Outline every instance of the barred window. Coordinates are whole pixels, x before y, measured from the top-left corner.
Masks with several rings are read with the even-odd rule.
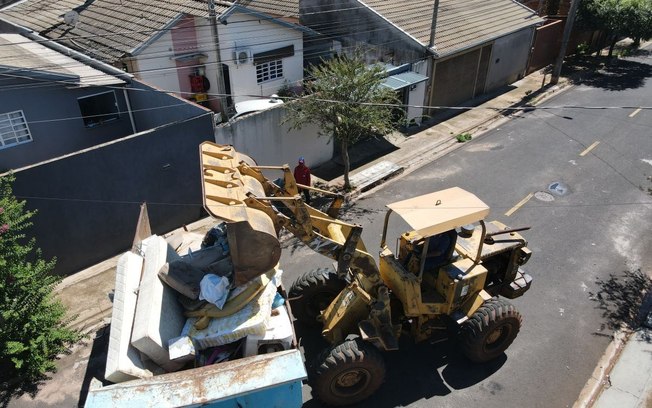
[[[276,79],[283,77],[283,66],[282,59],[274,60],[258,64],[256,66],[257,83],[261,83]]]
[[[13,111],[15,112],[4,113],[0,113],[0,149],[32,141],[32,139],[23,111]]]

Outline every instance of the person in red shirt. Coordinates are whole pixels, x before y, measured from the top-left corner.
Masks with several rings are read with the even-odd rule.
[[[299,157],[298,164],[294,170],[294,177],[297,183],[309,186],[311,185],[311,172],[309,168],[305,165],[305,161],[303,157]],[[307,189],[298,188],[304,195],[306,204],[310,204],[311,201],[310,196],[310,191]]]

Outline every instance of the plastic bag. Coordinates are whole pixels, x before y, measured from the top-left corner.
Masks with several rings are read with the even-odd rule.
[[[200,283],[200,289],[199,300],[205,300],[221,309],[224,305],[228,297],[229,291],[229,282],[228,278],[219,276],[212,274],[207,274],[202,279]]]

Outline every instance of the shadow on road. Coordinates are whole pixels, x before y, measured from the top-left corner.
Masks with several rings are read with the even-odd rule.
[[[569,59],[564,66],[563,75],[568,76],[572,84],[583,85],[613,91],[620,91],[638,88],[644,85],[646,79],[652,76],[652,66],[644,63],[626,59],[622,59],[602,57],[578,56]]]
[[[382,137],[371,137],[355,144],[349,147],[349,153],[350,169],[353,170],[377,159],[399,148]],[[329,181],[343,175],[344,171],[344,165],[338,152],[332,159],[315,168],[311,169],[312,174],[324,180]]]
[[[501,368],[507,360],[506,354],[487,364],[475,364],[466,359],[451,340],[432,345],[428,343],[415,344],[406,339],[401,339],[400,350],[384,353],[387,371],[385,382],[378,392],[367,400],[352,407],[387,407],[406,406],[416,401],[445,396],[461,389],[467,388],[487,379]],[[314,369],[314,360],[328,345],[321,337],[319,328],[311,327],[295,322],[296,332],[301,341],[306,361],[306,367],[310,376]],[[486,385],[492,394],[499,392],[504,386],[495,382],[490,382]],[[303,408],[320,408],[324,405],[314,398],[304,404]]]
[[[605,328],[616,330],[624,326],[633,330],[639,327],[645,318],[646,311],[650,309],[652,298],[649,294],[652,287],[652,279],[640,270],[626,271],[620,277],[612,274],[605,280],[600,279],[596,280],[599,290],[595,293],[589,293],[591,299],[597,302],[599,309],[603,311],[602,315],[607,321],[602,324],[601,331]]]

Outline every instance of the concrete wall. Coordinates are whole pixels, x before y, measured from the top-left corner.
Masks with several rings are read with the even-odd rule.
[[[562,20],[548,20],[545,26],[537,27],[535,33],[535,41],[527,72],[528,74],[553,63],[559,52],[563,33],[564,23]]]
[[[151,223],[154,233],[162,233],[199,219],[202,213],[198,145],[203,141],[213,139],[211,114],[204,115],[114,141],[15,172],[14,194],[19,197],[26,197],[27,208],[37,210],[32,231],[46,258],[57,257],[56,274],[68,275],[128,249],[132,242],[141,203],[147,201]]]
[[[318,127],[314,125],[306,126],[300,130],[289,130],[288,125],[282,123],[289,111],[280,106],[237,119],[231,123],[218,126],[215,131],[215,141],[220,144],[231,144],[239,151],[250,156],[261,165],[277,165],[288,164],[293,168],[296,164],[298,157],[303,156],[308,166],[315,167],[331,159],[333,155],[333,144],[327,136],[318,137]],[[273,173],[267,173],[268,177],[275,177]]]
[[[138,131],[142,131],[207,113],[211,113],[212,111],[175,95],[166,93],[150,85],[134,80],[128,89],[128,95],[133,114],[135,124]]]
[[[22,110],[32,136],[31,142],[0,149],[0,172],[25,166],[113,140],[133,133],[129,115],[124,113],[116,120],[91,128],[85,127],[77,98],[109,91],[114,92],[120,113],[128,111],[122,90],[118,87],[100,87],[70,88],[49,82],[45,87],[42,81],[24,80],[16,80],[4,78],[2,94],[0,92],[0,113]]]
[[[485,85],[485,92],[489,92],[493,90],[514,82],[521,78],[525,73],[527,66],[534,33],[534,27],[530,27],[512,34],[499,38],[494,41],[490,60],[488,73]]]
[[[157,40],[139,52],[134,58],[134,70],[133,74],[142,81],[147,83],[163,91],[172,92],[180,92],[181,90],[175,61],[173,57],[174,53],[172,42],[172,36],[170,31],[166,29]]]

